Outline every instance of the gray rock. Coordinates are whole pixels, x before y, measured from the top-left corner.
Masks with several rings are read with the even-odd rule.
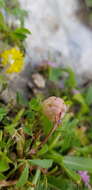
[[[41,88],[45,88],[45,80],[41,74],[37,73],[33,74],[32,73],[32,77],[34,84],[37,86],[35,87]]]
[[[23,71],[19,74],[11,74],[5,77],[7,77],[7,88],[0,93],[0,98],[6,103],[10,102],[8,101],[13,101],[14,104],[16,104],[16,97],[17,93],[20,93],[23,97],[26,100],[34,94],[37,94],[37,92],[42,93],[42,92],[45,87],[45,81],[44,77],[40,74],[36,72],[36,70],[33,71],[33,69],[30,63],[28,64],[27,64]],[[37,73],[34,73],[35,72]]]
[[[85,25],[79,18],[77,13],[81,12],[82,7],[81,0],[35,0],[37,1],[31,0],[20,0],[21,7],[25,9],[29,12],[29,16],[26,20],[25,25],[30,30],[32,31],[32,35],[29,36],[26,42],[26,50],[28,55],[32,61],[32,62],[37,64],[44,59],[45,60],[49,59],[51,61],[55,61],[59,63],[60,64],[67,66],[67,65],[71,66],[74,70],[77,76],[79,83],[83,83],[87,80],[92,78],[92,68],[91,70],[92,64],[92,33],[88,26]]]
[[[16,102],[16,96],[18,91],[26,100],[28,96],[27,82],[27,78],[25,78],[25,77],[21,75],[13,74],[12,76],[11,74],[11,78],[8,80],[8,84],[6,89],[2,91],[2,93],[0,95],[1,99],[6,103],[10,102],[8,101],[13,101],[14,105]]]

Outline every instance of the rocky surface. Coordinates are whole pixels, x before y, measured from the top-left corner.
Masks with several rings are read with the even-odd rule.
[[[7,84],[7,88],[6,88],[2,90],[2,86],[0,86],[0,97],[5,103],[9,103],[7,102],[12,101],[15,105],[16,103],[16,99],[17,93],[18,93],[26,100],[30,98],[35,95],[41,94],[43,93],[44,95],[46,86],[46,81],[44,77],[40,74],[39,75],[38,68],[34,69],[30,68],[30,64],[29,63],[20,74],[15,74],[7,75],[6,78]]]
[[[29,58],[32,62],[36,64],[40,63],[40,61],[49,59],[51,61],[55,61],[63,65],[68,66],[66,65],[72,66],[77,76],[79,83],[83,83],[88,80],[92,78],[92,69],[90,69],[92,66],[92,33],[88,26],[84,24],[84,20],[82,23],[82,19],[79,18],[80,13],[82,13],[82,0],[62,0],[35,0],[37,1],[31,0],[20,0],[21,7],[27,10],[29,14],[29,16],[26,20],[25,24],[27,28],[28,28],[32,31],[32,35],[29,36],[26,42],[26,48],[27,54]]]
[[[32,77],[33,81],[36,86],[36,87],[41,88],[45,88],[45,80],[41,74],[37,73],[33,74]]]
[[[32,66],[36,65],[40,65],[45,63],[49,60],[53,64],[57,64],[63,66],[71,66],[75,72],[78,80],[79,84],[82,84],[88,81],[92,80],[92,68],[91,70],[92,64],[92,32],[88,25],[85,12],[85,7],[83,3],[82,5],[83,0],[43,0],[19,0],[22,8],[26,9],[28,11],[29,15],[25,22],[25,26],[31,30],[32,34],[27,38],[26,43],[26,63],[28,63],[25,68],[21,75],[15,75],[10,79],[8,87],[1,95],[4,101],[8,102],[11,98],[15,100],[16,92],[20,92],[26,97],[28,97],[29,88],[33,94],[41,93],[41,87],[44,92],[45,85],[45,81],[39,74],[32,76],[32,72],[33,68]]]

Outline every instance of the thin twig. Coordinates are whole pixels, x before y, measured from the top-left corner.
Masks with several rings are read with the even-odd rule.
[[[18,182],[16,180],[12,181],[9,181],[4,180],[0,181],[0,187],[6,187],[11,186],[16,184]]]
[[[38,148],[41,148],[46,142],[47,144],[48,139],[52,136],[53,132],[57,129],[58,125],[57,122],[52,129],[51,129],[49,133],[46,137],[40,144]]]

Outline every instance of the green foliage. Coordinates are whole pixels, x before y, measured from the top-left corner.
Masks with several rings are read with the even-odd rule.
[[[19,6],[19,4],[17,0],[12,1],[10,0],[11,1],[4,0],[0,0],[0,34],[1,38],[0,38],[2,42],[2,51],[5,49],[6,49],[13,46],[18,46],[23,49],[24,47],[23,43],[22,42],[28,37],[26,36],[32,33],[28,30],[29,29],[24,28],[24,21],[27,16],[27,12],[23,9],[22,10]],[[19,22],[19,24],[18,26],[14,25],[16,18]],[[12,18],[13,19],[11,24],[8,23],[8,20]],[[4,45],[4,49],[3,48],[3,43]]]
[[[48,160],[44,159],[43,160],[37,159],[39,160],[35,159],[32,159],[34,160],[29,160],[29,162],[30,164],[39,166],[43,168],[46,168],[47,169],[51,167],[53,162],[52,160]]]
[[[24,28],[17,28],[13,33],[13,34],[15,37],[16,38],[20,40],[21,40],[21,41],[26,39],[28,34],[32,34],[31,33],[28,29]]]
[[[69,185],[69,181],[64,179],[64,178],[61,177],[63,176],[59,177],[49,176],[48,176],[47,180],[48,178],[48,183],[49,185],[57,190],[62,190],[60,189],[64,190],[67,189]]]
[[[8,170],[9,168],[9,163],[13,163],[12,162],[4,153],[0,152],[0,172],[4,172]]]
[[[5,30],[7,33],[7,27],[9,26],[6,25],[4,17],[2,13],[0,13],[0,30],[4,32]]]
[[[87,90],[85,98],[86,98],[86,101],[88,105],[91,105],[92,103],[92,86],[90,86]]]
[[[17,104],[21,106],[25,106],[29,104],[28,103],[21,93],[19,92],[17,92],[16,97]]]
[[[26,16],[27,18],[28,14],[27,11],[23,9],[21,9],[18,7],[17,7],[12,10],[12,14],[18,19],[20,20],[21,26],[24,26],[24,21]]]
[[[92,127],[92,120],[91,116],[92,108],[91,106],[92,102],[91,98],[92,96],[92,88],[91,86],[86,90],[78,88],[75,75],[71,68],[54,67],[48,66],[47,70],[43,72],[45,78],[47,83],[45,84],[52,83],[51,89],[48,88],[46,95],[40,97],[37,96],[28,101],[17,91],[16,98],[17,105],[13,105],[12,101],[6,104],[0,100],[0,186],[1,190],[15,190],[62,190],[83,190],[87,187],[82,183],[80,175],[78,173],[79,170],[88,171],[90,176],[92,177],[92,132],[91,125]],[[5,49],[12,46],[16,45],[24,49],[24,41],[31,32],[24,27],[24,20],[27,16],[27,12],[19,7],[19,4],[17,0],[12,1],[0,0],[0,32],[1,40],[4,45]],[[59,96],[64,99],[67,106],[68,110],[65,116],[54,133],[49,135],[54,126],[52,122],[43,114],[42,105],[43,97],[44,99],[48,96]],[[7,87],[7,79],[2,75],[0,75],[0,93]],[[18,19],[20,24],[17,28],[12,22],[11,26],[6,18],[13,16],[14,19]],[[87,1],[87,6],[91,7],[91,1]],[[6,17],[3,13],[3,10],[6,14]],[[1,53],[4,49],[1,47]],[[61,83],[61,86],[57,85]],[[7,184],[9,181],[9,187]],[[12,181],[14,184],[13,186]]]
[[[60,190],[61,188],[64,190],[77,190],[78,187],[79,190],[83,190],[84,188],[83,184],[82,184],[80,175],[78,173],[79,170],[88,171],[90,176],[92,175],[92,148],[91,144],[92,138],[92,130],[91,132],[92,119],[90,115],[91,107],[91,93],[91,86],[86,90],[82,90],[82,93],[76,86],[74,73],[69,69],[60,69],[56,71],[56,76],[54,77],[55,73],[55,69],[52,73],[53,83],[59,82],[61,76],[63,77],[64,87],[60,92],[60,96],[64,98],[66,103],[69,107],[68,111],[62,121],[59,125],[56,131],[49,137],[49,133],[53,127],[53,123],[47,119],[43,113],[42,106],[43,97],[33,97],[30,101],[24,100],[23,96],[18,92],[16,97],[17,99],[17,105],[15,106],[10,103],[6,105],[2,102],[0,102],[0,121],[1,125],[0,134],[0,182],[2,186],[2,180],[9,181],[13,181],[13,176],[16,176],[16,182],[14,188],[18,190],[56,190]],[[7,187],[7,190],[12,190],[13,186],[11,184],[11,187]],[[48,139],[45,144],[43,143],[45,138],[49,138]],[[52,80],[48,75],[47,81]],[[72,94],[74,89],[77,93]],[[3,77],[1,77],[1,81],[3,81]],[[49,95],[50,97],[50,90]]]
[[[0,92],[2,92],[7,86],[7,81],[6,77],[0,74]]]
[[[49,76],[49,80],[54,81],[58,81],[60,76],[61,76],[61,69],[59,68],[49,68],[49,74],[48,72]]]
[[[66,87],[67,86],[69,88],[75,88],[77,84],[75,77],[75,75],[72,69],[70,68],[66,68],[68,69],[64,68],[58,67],[53,68],[51,66],[48,70],[49,81],[50,80],[55,82],[56,81],[57,82],[61,77],[63,79],[64,78],[64,82]],[[64,76],[65,76],[66,73],[67,75],[66,79]]]
[[[4,8],[5,6],[5,0],[0,0],[0,8]]]
[[[77,93],[71,97],[70,92],[69,85],[65,84],[66,91],[65,94],[69,93],[69,101],[66,100],[66,102],[70,102],[70,108],[73,113],[69,112],[66,114],[62,122],[52,136],[48,139],[47,143],[40,146],[44,139],[49,133],[53,125],[43,114],[41,104],[42,101],[40,97],[32,98],[26,105],[21,95],[17,92],[17,107],[12,108],[12,105],[8,105],[5,107],[1,102],[0,115],[0,120],[2,124],[2,128],[0,131],[0,148],[1,152],[0,157],[0,180],[6,180],[8,177],[10,181],[13,175],[17,176],[16,189],[33,190],[33,186],[35,185],[35,190],[47,189],[50,190],[60,190],[61,188],[64,190],[68,189],[77,190],[77,185],[81,184],[81,180],[80,175],[76,172],[80,170],[87,171],[91,174],[92,172],[92,161],[91,157],[92,153],[92,147],[88,144],[82,143],[82,138],[86,137],[82,130],[79,137],[78,134],[78,126],[86,123],[86,116],[90,123],[89,109],[90,111],[89,104],[87,100],[91,96],[89,90],[85,94]],[[78,109],[77,113],[74,113],[73,110],[76,104],[80,107],[81,105],[81,109]],[[72,156],[68,156],[69,152],[71,152]],[[60,71],[62,76],[62,74],[65,71]],[[11,109],[12,113],[13,117],[11,115]],[[90,138],[88,142],[90,143]],[[47,181],[45,185],[45,180]],[[29,171],[32,169],[32,172]],[[60,175],[56,174],[60,173]]]
[[[62,70],[67,73],[68,73],[68,76],[66,80],[65,78],[65,85],[69,87],[70,88],[75,88],[77,85],[76,78],[75,80],[75,75],[72,69],[70,68],[66,68]]]
[[[64,164],[68,167],[75,170],[81,170],[88,171],[92,173],[92,159],[91,158],[77,157],[71,156],[68,156],[64,157]]]
[[[26,165],[18,181],[16,185],[16,187],[20,187],[24,186],[27,182],[29,174],[29,167]]]
[[[0,108],[0,120],[1,122],[3,118],[7,115],[7,111],[6,108]]]
[[[81,93],[79,93],[81,92],[77,93],[73,96],[74,100],[78,102],[81,106],[81,114],[82,112],[85,113],[89,112],[89,108],[85,100],[85,99]]]
[[[8,170],[9,169],[9,165],[8,164],[4,159],[0,159],[0,172],[3,172]]]
[[[71,122],[71,117],[68,121],[67,119],[63,124],[63,127],[61,128],[62,136],[62,140],[63,138],[61,145],[60,143],[61,152],[66,152],[64,151],[70,150],[68,149],[75,146],[79,146],[80,144],[80,142],[76,134],[76,127],[77,127],[79,122],[78,119],[72,119],[72,120]]]
[[[92,0],[85,0],[87,6],[91,8],[92,6]]]

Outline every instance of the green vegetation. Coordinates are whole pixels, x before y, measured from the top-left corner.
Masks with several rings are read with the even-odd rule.
[[[69,68],[53,67],[50,63],[45,67],[41,68],[39,72],[44,76],[48,88],[48,92],[38,94],[31,99],[25,100],[19,92],[16,95],[16,104],[11,101],[7,104],[4,103],[0,96],[0,189],[3,190],[84,190],[91,189],[92,183],[92,85],[88,85],[84,87],[78,87],[74,72]],[[20,9],[18,2],[15,0],[0,0],[0,36],[1,40],[0,45],[0,50],[1,54],[5,50],[16,46],[22,50],[25,54],[24,40],[30,32],[24,26],[24,19],[27,15],[25,10]],[[56,130],[49,137],[49,132],[54,128],[53,123],[43,114],[42,103],[44,99],[51,96],[62,97],[67,107],[67,112]],[[1,71],[0,80],[0,91],[3,91],[7,86],[7,80],[2,72],[2,61],[0,64]],[[18,27],[8,22],[6,17],[11,18],[12,15],[14,19],[18,19],[19,23]],[[80,171],[89,172],[86,174],[89,178],[88,182],[83,181],[79,172]],[[87,6],[92,6],[91,0],[87,2]],[[47,137],[46,143],[43,143]]]
[[[17,0],[8,0],[10,1],[4,0],[0,0],[0,42],[0,52],[2,52],[4,50],[13,46],[17,46],[21,48],[22,49],[24,49],[23,41],[24,41],[27,36],[27,35],[31,33],[28,29],[24,28],[24,20],[27,15],[27,12],[19,7],[19,4]]]
[[[47,81],[49,81],[55,84],[59,81],[61,75],[62,79],[62,83],[65,85],[62,89],[58,87],[56,89],[52,88],[52,92],[49,88],[49,96],[57,96],[57,94],[64,99],[67,106],[68,106],[68,110],[64,118],[61,123],[56,130],[44,145],[43,143],[44,139],[48,136],[50,130],[52,129],[53,125],[44,115],[42,109],[42,102],[45,96],[39,96],[35,97],[28,101],[22,101],[22,96],[17,94],[17,104],[15,105],[9,102],[6,106],[4,103],[0,102],[0,165],[0,186],[2,190],[5,189],[9,190],[13,189],[20,190],[20,189],[31,190],[37,189],[38,190],[44,189],[51,190],[71,189],[75,190],[78,189],[82,190],[87,189],[82,182],[78,171],[88,171],[90,176],[90,183],[91,185],[92,165],[92,147],[91,143],[92,139],[92,131],[91,127],[92,123],[91,110],[92,99],[91,101],[92,93],[92,87],[78,89],[74,75],[70,68],[66,69],[59,68],[53,68],[49,66],[49,70],[44,71],[44,75]],[[57,72],[57,79],[53,80],[56,76]],[[48,76],[50,72],[52,75]],[[8,186],[6,188],[2,186]]]

